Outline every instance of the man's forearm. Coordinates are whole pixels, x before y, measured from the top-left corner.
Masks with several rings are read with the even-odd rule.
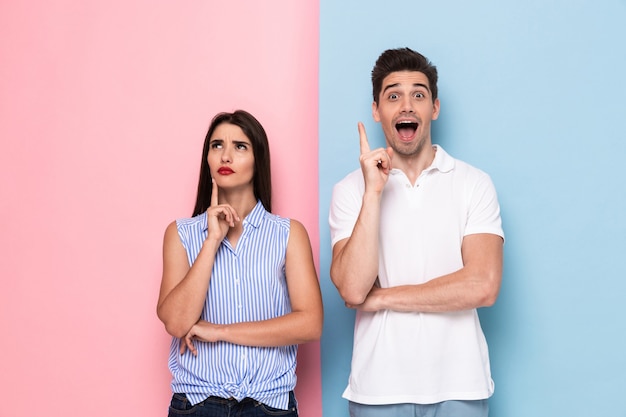
[[[348,303],[358,303],[363,301],[374,284],[378,274],[379,229],[380,207],[380,196],[365,194],[363,198],[363,204],[352,233],[350,237],[336,243],[333,249],[333,256],[330,274],[333,281],[343,299]]]

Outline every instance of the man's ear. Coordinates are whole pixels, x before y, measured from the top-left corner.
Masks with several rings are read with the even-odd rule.
[[[377,103],[374,101],[372,104],[372,115],[373,119],[377,122],[380,122],[380,118],[379,116]]]
[[[438,97],[434,102],[433,105],[433,111],[432,120],[436,120],[438,118],[440,109],[440,102]]]

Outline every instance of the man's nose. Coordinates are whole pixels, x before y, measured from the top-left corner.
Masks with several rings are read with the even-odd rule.
[[[401,104],[401,110],[404,112],[408,112],[412,113],[414,112],[413,107],[413,101],[411,96],[408,95],[403,97]]]

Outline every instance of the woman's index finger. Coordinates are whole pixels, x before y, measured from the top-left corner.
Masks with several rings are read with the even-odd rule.
[[[214,179],[211,179],[212,183],[212,190],[211,197],[210,206],[216,206],[219,204],[218,201],[218,189],[217,184],[216,184]]]

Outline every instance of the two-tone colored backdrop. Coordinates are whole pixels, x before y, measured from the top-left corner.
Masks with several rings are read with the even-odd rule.
[[[559,415],[626,415],[621,398],[626,387],[626,327],[622,308],[626,278],[622,262],[626,248],[626,195],[624,188],[626,70],[626,1],[493,2],[307,1],[237,1],[175,2],[138,0],[101,2],[63,0],[55,2],[0,2],[0,357],[0,416],[165,416],[170,393],[166,359],[169,339],[154,312],[161,270],[161,243],[165,226],[174,218],[191,214],[202,142],[211,117],[220,110],[248,109],[260,119],[270,135],[276,212],[302,220],[312,238],[324,297],[326,316],[323,340],[300,348],[298,393],[302,416],[346,417],[346,403],[341,398],[349,370],[353,313],[345,308],[329,280],[330,247],[326,219],[332,184],[358,166],[357,121],[365,121],[372,143],[382,145],[380,130],[371,118],[370,70],[379,53],[389,47],[410,46],[429,56],[440,70],[441,116],[434,126],[434,139],[453,155],[481,167],[492,176],[500,195],[506,235],[504,284],[497,305],[479,312],[490,346],[496,392],[492,400],[492,416]]]

